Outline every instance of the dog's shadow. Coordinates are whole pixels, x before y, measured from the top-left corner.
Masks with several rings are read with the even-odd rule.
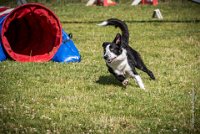
[[[105,76],[100,76],[98,80],[97,79],[96,83],[104,85],[116,85],[122,87],[124,86],[111,75],[107,75]]]

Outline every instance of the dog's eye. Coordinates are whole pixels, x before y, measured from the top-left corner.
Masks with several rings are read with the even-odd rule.
[[[114,51],[114,48],[110,48],[110,51]]]

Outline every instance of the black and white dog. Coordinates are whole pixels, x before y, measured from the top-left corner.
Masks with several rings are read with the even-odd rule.
[[[141,89],[145,89],[144,85],[141,78],[137,73],[135,68],[137,68],[145,72],[149,75],[151,79],[155,80],[154,74],[146,67],[139,53],[133,49],[129,46],[129,33],[127,25],[122,21],[121,20],[112,18],[105,21],[97,25],[102,26],[108,26],[110,25],[121,28],[122,34],[118,33],[113,41],[114,42],[105,42],[103,43],[104,53],[103,57],[104,57],[109,72],[115,76],[117,80],[119,80],[125,87],[128,83],[128,79],[126,78],[130,77],[135,78],[136,81]]]

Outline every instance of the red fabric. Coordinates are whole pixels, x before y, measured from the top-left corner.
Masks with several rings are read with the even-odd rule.
[[[152,0],[154,1],[146,0],[142,0],[142,4],[153,4],[154,6],[158,5],[158,0]]]
[[[3,24],[2,32],[1,34],[3,46],[11,58],[17,61],[24,62],[43,62],[51,60],[57,51],[60,46],[62,38],[61,26],[59,21],[57,17],[48,9],[43,6],[38,4],[33,3],[31,4],[26,4],[19,7],[15,9],[8,15]]]
[[[109,6],[113,6],[117,5],[117,3],[112,1],[105,0],[101,1],[103,0],[97,0],[97,5],[107,6],[105,7]]]
[[[0,8],[0,12],[2,12],[8,9],[9,8],[3,6],[1,7]]]
[[[0,17],[1,17],[5,15],[6,14],[2,13],[8,9],[10,8],[7,7],[0,7]]]

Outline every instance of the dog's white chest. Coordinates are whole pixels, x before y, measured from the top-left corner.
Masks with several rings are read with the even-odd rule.
[[[123,56],[123,58],[119,60],[117,60],[114,62],[110,64],[108,64],[113,70],[116,74],[123,75],[129,74],[129,73],[131,70],[131,68],[129,64],[128,65],[128,61],[126,56]]]
[[[124,49],[122,49],[122,51],[121,55],[120,55],[114,59],[112,63],[107,63],[107,65],[111,67],[116,74],[121,75],[125,75],[123,76],[127,75],[130,75],[130,72],[132,72],[132,70],[128,62],[127,55],[127,51]]]

